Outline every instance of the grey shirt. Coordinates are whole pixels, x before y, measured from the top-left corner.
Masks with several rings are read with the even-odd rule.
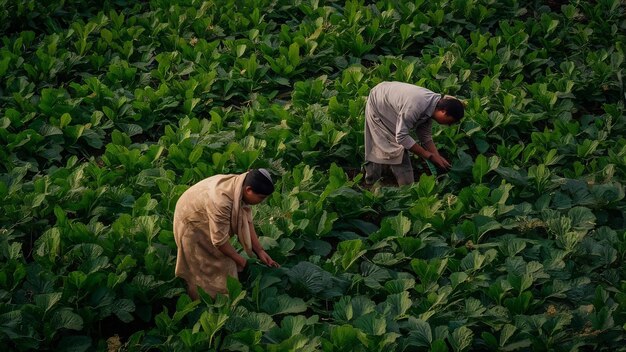
[[[432,136],[431,132],[432,122],[431,116],[434,112],[437,103],[441,98],[441,94],[435,93],[425,88],[403,82],[382,82],[374,87],[369,93],[365,111],[365,160],[385,164],[400,164],[404,150],[409,149],[416,143],[415,139],[410,135],[410,131],[415,130],[416,136],[422,144],[426,145],[432,142]]]

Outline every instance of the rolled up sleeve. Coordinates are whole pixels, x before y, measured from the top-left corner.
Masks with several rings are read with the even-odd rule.
[[[416,128],[416,134],[419,141],[423,146],[425,146],[433,142],[432,135],[432,121],[433,120],[429,119],[427,121],[420,125]]]
[[[406,149],[410,149],[416,142],[410,135],[410,131],[412,123],[410,121],[411,116],[404,111],[402,111],[398,116],[396,123],[396,130],[395,136],[396,142],[402,146]]]

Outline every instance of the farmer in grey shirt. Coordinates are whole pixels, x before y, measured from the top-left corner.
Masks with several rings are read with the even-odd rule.
[[[374,87],[369,94],[365,110],[365,179],[367,184],[374,184],[381,176],[382,168],[389,165],[399,185],[410,184],[414,182],[413,170],[408,152],[412,152],[431,161],[440,168],[447,169],[452,165],[440,155],[432,140],[431,129],[433,120],[440,124],[449,125],[460,121],[464,114],[464,105],[456,98],[435,93],[429,90],[415,85],[399,82],[382,82]],[[410,134],[413,129],[420,143],[415,140]]]

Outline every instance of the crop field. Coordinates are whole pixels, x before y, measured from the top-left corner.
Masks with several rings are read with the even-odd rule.
[[[436,351],[626,351],[626,61],[626,3],[620,0],[574,1],[462,0],[361,1],[287,0],[103,0],[0,0],[0,345],[6,351]],[[171,227],[176,200],[190,185],[214,174],[235,173],[262,167],[269,169],[277,181],[275,193],[252,211],[261,243],[282,268],[274,269],[253,262],[248,276],[229,282],[229,295],[190,300],[184,281],[174,276],[176,248]],[[403,81],[466,100],[466,117],[459,125],[433,127],[434,142],[453,165],[448,172],[430,168],[421,158],[412,157],[417,181],[412,186],[396,187],[391,180],[365,188],[361,168],[364,162],[364,106],[370,89],[382,81]]]

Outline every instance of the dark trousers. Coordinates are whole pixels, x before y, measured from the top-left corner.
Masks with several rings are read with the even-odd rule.
[[[381,164],[373,162],[366,162],[365,167],[365,182],[369,185],[373,184],[381,178],[384,168],[389,167],[395,177],[399,186],[412,184],[414,180],[413,170],[408,150],[404,152],[401,164],[393,165]]]

